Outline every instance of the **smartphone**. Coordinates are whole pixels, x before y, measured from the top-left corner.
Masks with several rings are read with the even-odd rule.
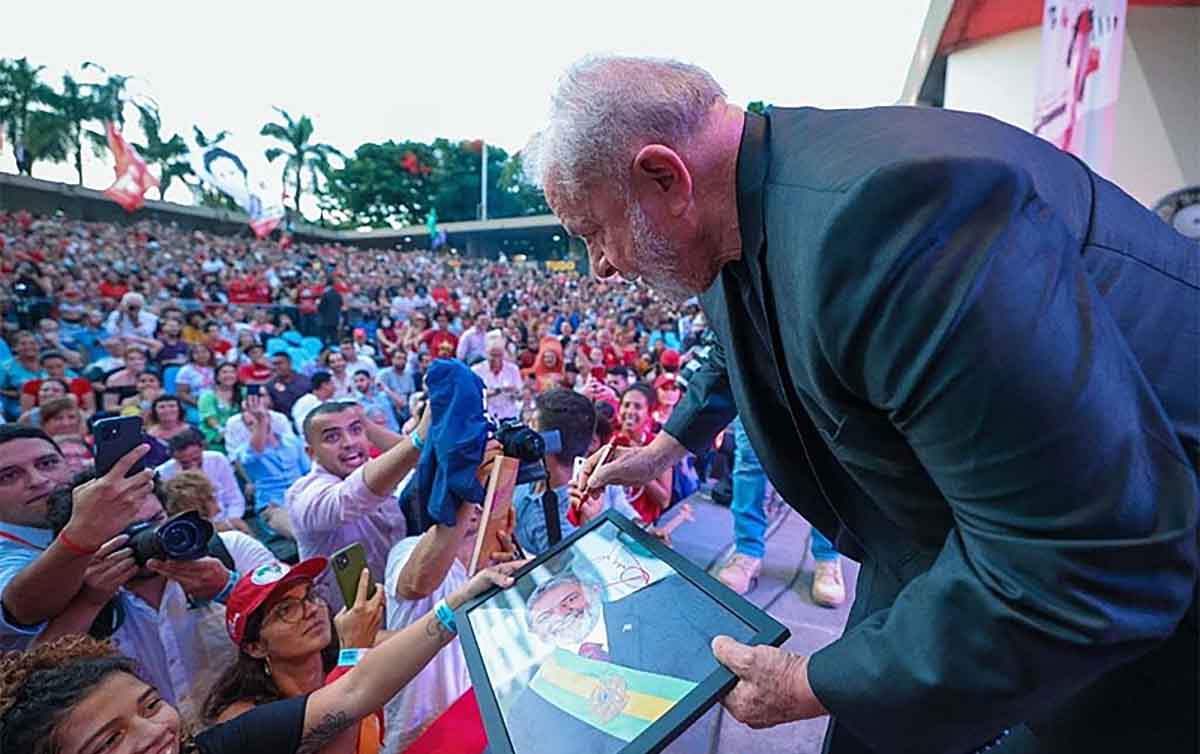
[[[92,428],[95,441],[95,469],[97,476],[103,476],[115,465],[118,460],[138,446],[143,443],[143,424],[140,416],[129,416],[125,417],[111,417],[97,421]],[[127,472],[126,477],[132,476],[146,468],[144,455]]]
[[[357,598],[358,584],[362,571],[367,568],[367,562],[365,550],[361,543],[354,543],[333,553],[332,558],[332,565],[334,574],[346,606],[351,607]],[[372,573],[370,585],[368,591],[368,598],[373,597],[376,590],[376,584]]]

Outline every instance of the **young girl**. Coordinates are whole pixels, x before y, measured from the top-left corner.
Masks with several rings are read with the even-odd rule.
[[[623,393],[618,414],[619,428],[612,441],[616,446],[641,447],[648,445],[657,433],[653,430],[651,413],[655,405],[655,393],[651,387],[643,383],[635,383]],[[626,489],[626,498],[646,523],[654,523],[671,502],[673,470],[668,469],[656,479],[641,487]]]

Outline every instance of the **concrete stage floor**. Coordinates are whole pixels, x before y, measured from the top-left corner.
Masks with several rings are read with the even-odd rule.
[[[843,629],[853,596],[857,565],[843,558],[843,568],[847,589],[847,601],[841,608],[833,610],[815,606],[810,597],[813,561],[809,553],[809,525],[797,514],[780,501],[769,505],[770,521],[766,556],[762,573],[755,588],[746,596],[790,628],[792,635],[784,647],[792,651],[808,654],[833,641]],[[825,719],[790,724],[766,730],[754,731],[739,723],[718,706],[708,712],[665,749],[666,754],[813,754],[819,753],[826,725]],[[673,548],[714,574],[732,550],[732,517],[728,508],[712,504],[704,493],[697,493],[691,501],[696,520],[683,523],[673,534]]]

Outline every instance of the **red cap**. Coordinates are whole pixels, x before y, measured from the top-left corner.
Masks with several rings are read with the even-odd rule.
[[[666,369],[677,370],[680,365],[680,355],[677,350],[668,348],[661,353],[659,359],[661,365]]]
[[[366,336],[366,332],[364,328],[354,328],[353,333],[354,336],[357,337],[361,336],[364,337]]]
[[[676,384],[676,375],[669,373],[665,373],[657,377],[654,382],[653,385],[656,390],[668,385],[673,386]]]
[[[226,602],[226,628],[234,644],[241,645],[248,621],[262,605],[275,595],[288,589],[298,583],[315,581],[326,569],[328,561],[322,557],[315,557],[303,561],[290,568],[284,563],[276,562],[263,565],[240,578]]]

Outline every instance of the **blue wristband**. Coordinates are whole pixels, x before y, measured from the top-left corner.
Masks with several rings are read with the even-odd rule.
[[[457,627],[453,611],[443,598],[436,603],[434,610],[435,616],[439,623],[448,631],[453,634],[457,634]]]
[[[421,439],[417,430],[413,430],[410,434],[410,439],[414,448],[419,451],[423,449],[425,441]]]
[[[229,572],[229,577],[225,587],[211,600],[224,605],[240,577],[239,572],[235,569]]]

